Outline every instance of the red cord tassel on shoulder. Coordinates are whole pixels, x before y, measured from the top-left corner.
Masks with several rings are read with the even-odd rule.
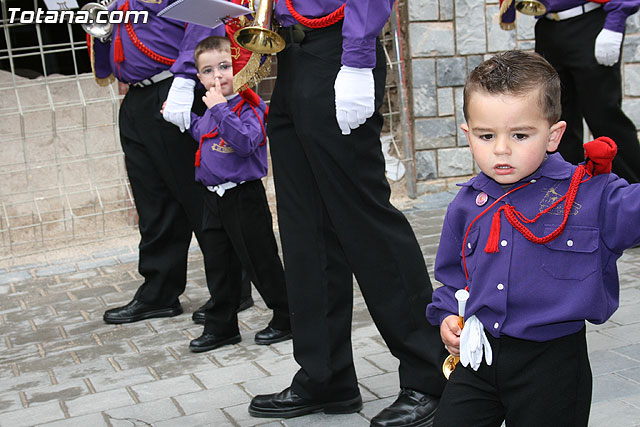
[[[502,209],[501,206],[494,214],[492,220],[489,237],[484,250],[488,253],[495,253],[499,251],[500,225],[501,217],[500,213]]]

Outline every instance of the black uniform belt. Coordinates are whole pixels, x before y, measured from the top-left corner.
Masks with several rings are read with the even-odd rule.
[[[314,30],[313,28],[307,27],[299,23],[291,26],[284,27],[280,27],[277,32],[284,39],[287,44],[294,43],[298,44],[303,41],[307,33]]]

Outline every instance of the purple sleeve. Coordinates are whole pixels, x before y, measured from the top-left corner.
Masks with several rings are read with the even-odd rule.
[[[625,25],[627,17],[637,12],[640,6],[640,0],[611,0],[604,4],[604,9],[607,14],[605,21],[604,28],[613,31],[623,33],[625,29]]]
[[[640,214],[640,184],[628,184],[625,179],[618,178],[614,175],[610,175],[610,181],[605,187],[601,204],[601,213],[599,217],[602,223],[601,228],[601,235],[606,246],[617,252],[621,252],[626,249],[633,247],[640,244],[640,229],[637,225]]]
[[[92,39],[93,54],[94,64],[93,64],[95,76],[100,79],[107,78],[112,74],[111,62],[109,57],[110,53],[110,42],[103,43],[96,38]]]
[[[214,29],[190,23],[186,25],[184,36],[180,43],[179,54],[170,70],[175,76],[192,79],[197,81],[194,59],[194,51],[199,42],[205,38],[213,35],[224,36],[225,34],[224,26],[220,25]]]
[[[390,15],[395,0],[347,0],[345,6],[345,16],[343,26],[343,43],[342,64],[352,67],[359,68],[374,68],[376,64],[376,47],[375,40],[382,30]]]
[[[264,111],[262,110],[263,104],[255,108],[255,112],[247,103],[243,107],[239,117],[229,109],[228,104],[218,104],[209,109],[208,111],[218,124],[219,135],[232,147],[237,155],[241,157],[249,157],[256,151],[265,138],[263,123],[264,123]]]

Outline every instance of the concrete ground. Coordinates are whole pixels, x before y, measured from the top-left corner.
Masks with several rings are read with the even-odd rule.
[[[189,340],[201,334],[201,327],[192,323],[190,313],[208,298],[200,254],[196,248],[191,252],[187,288],[181,299],[185,313],[174,318],[149,320],[127,325],[107,325],[101,320],[105,309],[128,303],[140,283],[137,267],[136,240],[115,247],[87,248],[78,254],[53,260],[49,257],[24,264],[14,263],[0,269],[0,426],[189,426],[251,425],[316,426],[366,426],[373,415],[393,401],[398,391],[397,362],[390,354],[372,322],[357,286],[354,290],[353,350],[364,406],[360,413],[347,415],[315,414],[290,420],[252,419],[247,412],[247,405],[254,394],[276,392],[288,386],[297,366],[292,356],[291,341],[268,346],[253,344],[253,334],[267,323],[270,315],[255,289],[256,306],[240,314],[243,342],[206,353],[195,354],[188,351]],[[610,321],[601,326],[588,325],[588,340],[594,379],[593,401],[590,426],[640,426],[640,285],[640,249],[628,250],[618,263],[621,276],[621,305]],[[444,210],[452,194],[443,193],[424,198],[406,213],[420,242],[431,276]]]

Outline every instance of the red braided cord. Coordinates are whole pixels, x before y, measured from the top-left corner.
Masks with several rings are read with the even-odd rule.
[[[175,63],[176,59],[172,59],[161,55],[154,52],[140,41],[134,31],[133,26],[130,22],[125,23],[125,27],[129,36],[131,40],[138,49],[144,54],[156,62],[171,66]],[[128,0],[121,6],[120,10],[122,10],[126,13],[129,9],[129,4]]]
[[[307,27],[315,29],[327,27],[332,25],[338,22],[344,18],[344,14],[345,4],[344,4],[330,14],[320,18],[307,18],[299,14],[294,8],[291,0],[286,0],[286,5],[288,9],[291,14],[298,22]]]
[[[579,165],[572,177],[569,188],[563,199],[566,195],[566,200],[564,208],[564,214],[562,223],[552,232],[546,236],[540,237],[535,236],[527,227],[518,220],[518,215],[514,214],[515,211],[522,216],[512,205],[503,205],[499,210],[504,210],[505,217],[513,227],[517,230],[528,240],[534,243],[539,244],[547,243],[553,240],[563,232],[577,194],[579,186],[586,172],[584,165]],[[559,200],[544,211],[539,214],[532,220],[526,222],[533,222],[543,213],[548,211],[559,202]]]

